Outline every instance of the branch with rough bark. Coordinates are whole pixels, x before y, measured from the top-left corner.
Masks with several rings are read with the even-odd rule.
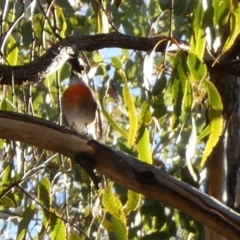
[[[166,49],[167,41],[170,39],[165,37],[154,37],[150,38],[138,37],[127,35],[113,33],[109,34],[102,34],[90,36],[72,37],[68,37],[62,40],[54,45],[42,56],[36,59],[28,64],[20,66],[16,66],[0,65],[0,84],[6,84],[11,85],[14,79],[14,84],[20,84],[40,81],[50,74],[54,72],[59,69],[62,65],[70,59],[74,57],[78,56],[81,51],[94,51],[99,49],[106,48],[116,47],[135,50],[146,51],[152,50],[158,43],[156,51],[162,52]],[[171,39],[173,42],[177,43],[177,39]]]
[[[131,156],[102,144],[94,140],[90,140],[85,136],[50,122],[43,119],[16,113],[4,111],[0,111],[0,137],[10,140],[19,141],[45,149],[63,154],[71,158],[79,154],[88,154],[94,161],[96,170],[118,184],[126,188],[134,191],[156,200],[158,200],[168,205],[179,209],[214,231],[231,240],[239,239],[240,233],[240,215],[214,199],[183,182],[177,180],[163,171],[151,165],[146,164]]]
[[[56,71],[66,62],[78,56],[81,51],[94,51],[99,49],[116,47],[141,51],[150,51],[156,46],[155,52],[163,52],[166,50],[167,42],[170,41],[175,45],[174,52],[178,49],[188,50],[188,45],[180,42],[174,38],[162,37],[164,36],[146,38],[127,35],[116,33],[110,33],[108,34],[101,34],[88,36],[74,37],[67,37],[54,45],[46,51],[46,53],[28,64],[15,66],[4,65],[0,65],[0,84],[12,85],[12,83],[17,84],[36,82],[41,80],[50,74]],[[240,77],[239,62],[229,62],[223,61],[215,63],[214,60],[207,60],[206,63],[208,67],[213,69],[218,72],[228,73]],[[215,66],[212,66],[213,62]]]

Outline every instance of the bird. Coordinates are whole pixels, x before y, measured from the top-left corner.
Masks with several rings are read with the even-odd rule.
[[[62,111],[64,119],[68,126],[77,132],[82,134],[86,134],[96,140],[96,125],[95,127],[97,110],[98,107],[95,95],[92,89],[87,85],[83,79],[82,75],[78,74],[73,74],[70,78],[69,86],[64,92],[61,99]]]

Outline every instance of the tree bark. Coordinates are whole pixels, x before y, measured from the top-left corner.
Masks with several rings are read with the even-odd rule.
[[[123,187],[135,191],[153,199],[158,200],[168,205],[179,209],[214,231],[227,238],[233,240],[239,239],[240,233],[240,215],[214,199],[183,182],[177,180],[161,170],[151,165],[146,164],[135,158],[117,150],[112,149],[94,140],[90,140],[85,136],[48,121],[39,118],[11,112],[0,111],[0,137],[15,141],[19,141],[45,149],[63,154],[73,159],[75,155],[88,154],[95,162],[95,167],[99,173],[104,175]]]
[[[108,34],[101,34],[92,36],[72,37],[68,37],[62,40],[54,45],[42,56],[33,61],[28,64],[21,66],[16,66],[0,65],[0,84],[6,84],[11,85],[14,79],[14,84],[25,84],[39,81],[43,79],[48,75],[54,72],[59,69],[62,65],[70,59],[78,56],[81,51],[93,51],[104,48],[116,47],[135,50],[146,51],[152,50],[157,44],[156,51],[161,52],[165,51],[166,45],[169,38],[165,37],[161,37],[145,38],[113,33]],[[171,41],[177,43],[177,40],[171,39]]]
[[[115,33],[110,33],[108,34],[101,34],[88,36],[74,37],[67,37],[54,45],[46,51],[46,53],[28,64],[15,66],[4,65],[0,65],[0,84],[12,85],[12,83],[17,84],[28,84],[32,82],[40,81],[50,74],[57,70],[67,61],[78,56],[81,51],[93,51],[105,48],[117,47],[120,48],[142,51],[151,51],[156,47],[155,52],[165,52],[168,40],[172,42],[172,46],[169,50],[175,52],[179,50],[188,51],[189,48],[187,44],[182,43],[176,39],[162,36],[149,38],[139,37]],[[229,73],[236,76],[240,76],[240,71],[239,64],[230,62],[222,61],[217,62],[213,67],[212,65],[213,61],[206,61],[208,68],[215,72]]]

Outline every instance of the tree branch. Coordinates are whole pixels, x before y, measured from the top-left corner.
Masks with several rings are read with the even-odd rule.
[[[93,140],[89,140],[87,137],[42,119],[12,112],[0,111],[0,137],[11,140],[20,141],[31,145],[35,145],[41,148],[46,149],[63,154],[72,158],[80,153],[87,154],[93,158],[96,163],[96,168],[99,173],[103,174],[118,184],[128,189],[135,191],[153,199],[158,200],[168,205],[179,209],[214,231],[231,240],[239,239],[240,233],[240,215],[230,209],[218,201],[214,199],[183,182],[177,180],[161,170],[153,166],[142,162],[135,158],[124,153],[110,148]]]
[[[59,42],[54,45],[42,56],[36,59],[28,64],[20,66],[16,66],[0,65],[0,84],[6,84],[11,85],[13,79],[15,84],[20,84],[34,82],[39,81],[43,79],[48,75],[59,69],[65,62],[74,57],[78,56],[80,51],[92,51],[104,48],[118,47],[128,49],[144,51],[148,51],[154,48],[157,43],[159,43],[156,51],[163,52],[166,46],[166,42],[171,39],[165,37],[156,37],[150,38],[138,37],[127,35],[112,33],[108,34],[102,34],[86,36],[76,37],[68,37]],[[172,39],[176,44],[177,40],[176,39]]]

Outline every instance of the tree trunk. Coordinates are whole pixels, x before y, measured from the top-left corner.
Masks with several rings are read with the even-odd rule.
[[[236,178],[239,167],[239,144],[240,140],[239,127],[239,118],[240,114],[239,105],[239,80],[235,77],[224,74],[217,72],[213,72],[215,73],[211,73],[211,79],[217,88],[221,96],[223,105],[223,114],[225,129],[223,137],[221,137],[218,144],[214,149],[209,161],[207,168],[208,172],[208,180],[207,184],[208,194],[214,197],[220,201],[228,205],[229,207],[234,208],[235,202],[236,182]],[[217,234],[206,228],[206,240],[213,240],[226,239]]]

